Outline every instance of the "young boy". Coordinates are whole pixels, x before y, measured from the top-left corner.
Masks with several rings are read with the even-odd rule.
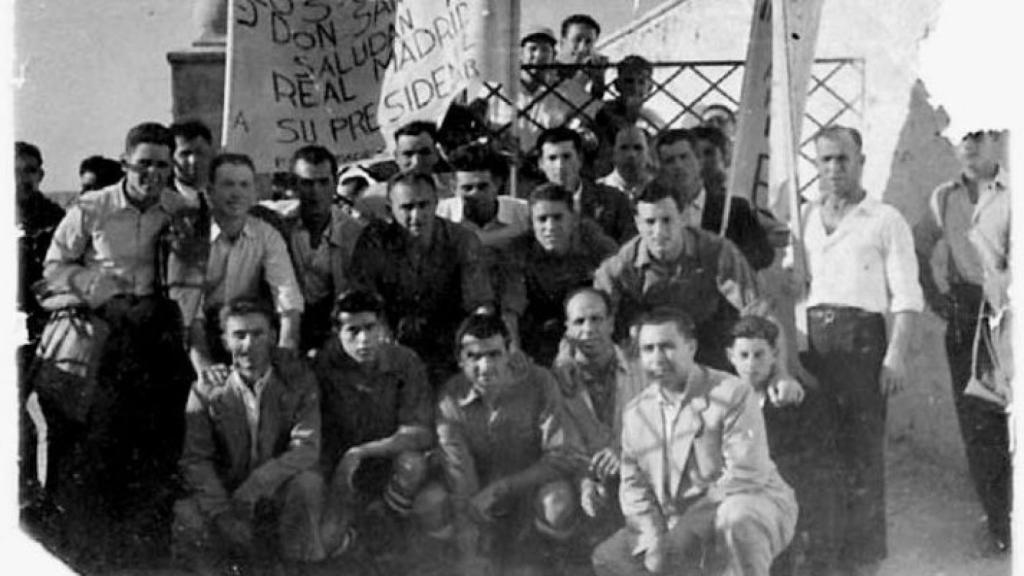
[[[830,407],[825,403],[825,399],[816,389],[800,390],[789,389],[776,380],[776,369],[778,328],[762,317],[747,316],[740,319],[731,330],[727,355],[739,376],[754,388],[761,400],[771,456],[783,477],[795,490],[800,512],[794,545],[775,560],[771,572],[773,576],[791,575],[796,573],[798,551],[802,546],[808,574],[827,574],[834,567],[836,558],[836,529],[839,519],[837,484],[839,478],[834,458],[834,435],[831,425]]]

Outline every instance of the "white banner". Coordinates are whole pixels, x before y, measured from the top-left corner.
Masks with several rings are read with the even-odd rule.
[[[250,154],[261,172],[287,169],[292,152],[307,144],[321,144],[334,152],[342,163],[375,156],[385,149],[387,137],[399,126],[414,119],[439,121],[454,97],[492,63],[476,57],[488,47],[483,38],[495,38],[503,10],[500,0],[232,0],[230,5],[223,141],[227,150]],[[499,8],[487,10],[491,2]]]
[[[754,7],[739,108],[737,112],[737,128],[729,179],[729,190],[731,194],[752,200],[757,200],[757,204],[763,206],[767,197],[769,146],[769,111],[771,95],[772,57],[772,35],[771,22],[772,0],[757,0]]]

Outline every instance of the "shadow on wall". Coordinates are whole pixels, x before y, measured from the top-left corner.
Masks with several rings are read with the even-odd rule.
[[[918,337],[914,339],[909,369],[912,378],[906,390],[891,401],[888,421],[889,437],[895,441],[909,442],[918,454],[946,468],[966,470],[966,462],[952,399],[951,386],[944,346],[945,322],[930,312],[926,312],[918,324]],[[932,190],[954,177],[960,172],[954,145],[941,135],[950,122],[944,110],[931,107],[928,93],[922,81],[918,80],[912,86],[908,110],[892,160],[890,175],[883,197],[885,201],[897,207],[912,227],[925,215]]]

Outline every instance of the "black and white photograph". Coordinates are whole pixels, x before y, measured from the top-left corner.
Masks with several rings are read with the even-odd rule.
[[[109,576],[1006,576],[1024,571],[1012,542],[1022,527],[1012,504],[1020,402],[1015,396],[1014,286],[1012,167],[1023,165],[1009,140],[1021,125],[1020,10],[996,0],[14,0],[1,4],[11,101],[0,120],[14,147],[13,163],[0,166],[16,200],[0,232],[16,239],[3,333],[10,335],[4,462],[4,574]]]

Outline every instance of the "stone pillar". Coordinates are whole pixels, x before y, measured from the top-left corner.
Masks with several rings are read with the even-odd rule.
[[[197,119],[208,125],[213,133],[215,144],[219,146],[223,111],[228,0],[196,0],[193,7],[193,20],[198,30],[198,35],[189,48],[168,53],[167,57],[172,69],[172,115],[174,120]]]

